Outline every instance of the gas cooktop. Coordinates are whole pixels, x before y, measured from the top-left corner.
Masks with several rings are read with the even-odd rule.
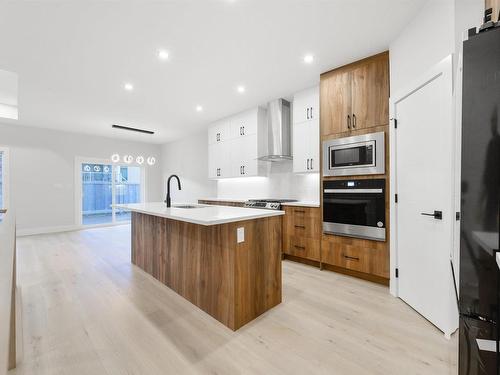
[[[254,208],[269,209],[276,210],[280,210],[281,208],[282,203],[292,202],[296,202],[298,200],[292,199],[251,199],[244,203],[245,207]]]

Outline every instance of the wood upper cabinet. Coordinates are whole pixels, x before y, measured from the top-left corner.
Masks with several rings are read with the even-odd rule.
[[[321,92],[320,96],[321,106],[321,134],[324,136],[388,124],[389,120],[388,110],[389,102],[389,56],[386,52],[321,75]]]
[[[389,124],[389,102],[389,65],[388,59],[383,57],[368,61],[368,62],[352,70],[351,93],[352,91],[352,130],[361,129]]]
[[[344,132],[350,130],[351,102],[351,73],[348,71],[342,71],[338,72],[334,71],[321,76],[320,91],[321,132],[324,135],[334,134]]]

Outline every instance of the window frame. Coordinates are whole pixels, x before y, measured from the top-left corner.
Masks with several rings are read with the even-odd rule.
[[[9,148],[5,146],[0,146],[0,150],[3,154],[2,161],[2,170],[3,176],[2,183],[2,187],[3,207],[0,207],[8,210],[10,207],[10,167]]]
[[[143,202],[146,200],[146,169],[144,165],[139,165],[135,163],[127,164],[122,162],[114,163],[110,159],[87,157],[79,157],[75,157],[75,178],[74,182],[75,186],[74,190],[75,192],[75,222],[78,227],[83,228],[103,227],[128,224],[131,222],[126,220],[122,221],[116,221],[114,207],[112,210],[112,220],[110,223],[94,224],[83,224],[82,215],[83,210],[82,203],[82,164],[104,164],[112,166],[112,205],[115,204],[116,189],[115,188],[115,180],[116,166],[125,167],[139,167],[141,172],[141,177],[140,182],[141,186],[140,191],[140,201]]]

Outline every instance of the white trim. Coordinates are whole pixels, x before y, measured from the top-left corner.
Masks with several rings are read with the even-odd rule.
[[[1,208],[9,209],[11,205],[10,204],[11,197],[10,196],[10,161],[9,148],[4,146],[0,146],[0,152],[3,152],[4,155],[2,159],[2,164],[3,162],[2,169],[3,173],[2,192],[4,202],[3,203],[4,207],[0,207]]]
[[[122,225],[130,225],[130,221],[120,221],[122,222],[100,224],[92,225],[70,225],[64,226],[42,227],[22,229],[17,229],[16,233],[17,237],[21,237],[35,235],[55,233],[59,233],[73,231],[78,231],[82,230],[99,228],[112,227]]]
[[[450,108],[449,119],[453,125],[453,136],[455,140],[457,136],[456,122],[453,122],[455,115],[453,88],[453,56],[449,55],[405,88],[399,91],[390,98],[390,119],[397,118],[396,108],[397,104],[432,81],[442,76],[444,79],[444,89],[447,94],[446,99]],[[395,276],[395,271],[398,266],[397,229],[397,209],[393,194],[398,194],[397,187],[397,183],[396,166],[397,162],[396,151],[396,129],[392,123],[389,130],[390,150],[390,224],[391,228],[390,235],[390,292],[394,297],[399,297],[398,280]],[[457,177],[456,172],[456,144],[452,151],[452,168],[449,170],[451,182]],[[449,337],[454,330],[458,327],[458,320],[455,322],[450,322],[450,326],[444,328],[445,337]],[[456,228],[454,225],[450,240],[450,259],[453,259],[454,247],[454,231]],[[453,184],[452,189],[450,193],[451,207],[455,207],[455,202],[456,184]]]

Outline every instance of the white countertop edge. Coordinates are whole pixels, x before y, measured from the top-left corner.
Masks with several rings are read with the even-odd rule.
[[[223,219],[205,220],[197,220],[196,218],[180,216],[174,214],[161,212],[138,208],[132,208],[127,205],[119,205],[113,205],[113,207],[121,209],[150,215],[159,217],[163,217],[168,219],[186,222],[200,225],[209,226],[229,223],[263,218],[270,217],[281,216],[285,214],[284,211],[278,210],[268,210],[248,208],[232,207],[224,207],[222,208],[241,209],[246,211],[251,210],[260,212],[253,215],[246,215],[239,217],[235,217]],[[221,207],[217,206],[212,206],[215,207]]]
[[[244,199],[226,198],[217,198],[211,197],[213,198],[198,198],[198,201],[213,201],[228,202],[243,203],[247,201],[248,201],[248,199]]]
[[[306,207],[319,208],[320,206],[321,205],[317,202],[297,201],[299,202],[286,202],[281,204],[284,206],[289,206]]]

